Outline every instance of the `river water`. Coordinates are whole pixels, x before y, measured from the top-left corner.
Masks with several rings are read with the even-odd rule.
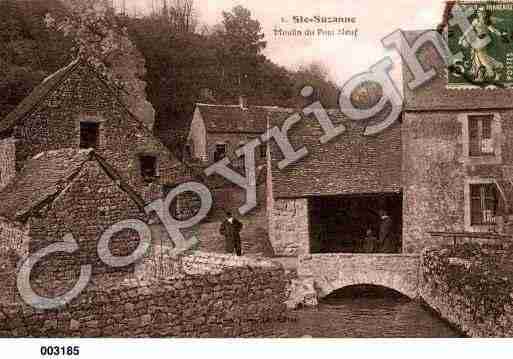
[[[315,309],[302,309],[291,312],[288,321],[274,324],[268,336],[290,338],[306,337],[321,338],[441,338],[460,337],[461,335],[442,320],[418,303],[399,295],[395,292],[382,289],[378,290],[365,288],[355,291],[354,290],[338,293],[327,298]]]

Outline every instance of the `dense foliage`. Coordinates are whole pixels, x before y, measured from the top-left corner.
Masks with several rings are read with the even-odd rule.
[[[243,94],[250,104],[297,107],[318,99],[327,107],[335,107],[337,103],[337,87],[328,79],[327,72],[318,64],[307,65],[294,72],[275,64],[263,55],[266,44],[260,23],[241,5],[224,12],[222,24],[198,29],[193,0],[175,1],[145,17],[130,17],[105,9],[105,0],[0,0],[0,90],[4,95],[0,101],[0,119],[12,110],[42,79],[66,64],[80,54],[86,53],[98,60],[97,64],[110,69],[116,77],[127,83],[126,89],[139,99],[144,98],[144,84],[147,97],[157,112],[156,130],[164,129],[175,138],[165,138],[168,145],[175,146],[184,136],[195,101],[235,104]],[[316,90],[311,98],[306,100],[299,95],[305,85],[312,85]]]
[[[451,286],[446,289],[449,294],[464,297],[467,304],[479,313],[494,317],[500,315],[504,312],[503,307],[511,304],[513,297],[513,284],[511,280],[513,271],[513,263],[511,259],[511,249],[492,245],[486,246],[474,243],[461,244],[457,249],[447,248],[427,250],[423,256],[423,275],[426,281],[436,281],[440,283],[446,283]]]
[[[48,75],[66,65],[74,58],[70,50],[73,45],[62,34],[47,28],[43,20],[47,13],[63,14],[65,10],[62,4],[56,0],[0,0],[0,94],[0,119],[6,115],[40,82]]]

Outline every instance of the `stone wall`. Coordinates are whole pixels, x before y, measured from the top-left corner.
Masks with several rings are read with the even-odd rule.
[[[61,195],[57,197],[50,207],[42,217],[34,216],[30,218],[30,249],[32,253],[53,243],[61,241],[70,232],[80,245],[79,251],[71,255],[66,255],[58,253],[48,256],[35,267],[34,272],[39,275],[48,276],[53,279],[59,278],[66,279],[78,278],[81,264],[92,264],[94,274],[112,271],[131,271],[131,268],[112,268],[104,264],[99,258],[97,252],[98,242],[103,232],[116,223],[130,219],[146,220],[146,214],[138,207],[137,203],[111,179],[96,161],[90,161],[85,164],[81,172]],[[114,235],[111,242],[111,250],[114,255],[129,255],[137,247],[139,240],[137,233],[130,230],[124,230]]]
[[[513,337],[513,284],[511,280],[513,272],[513,263],[511,259],[511,250],[504,250],[498,247],[483,248],[477,245],[466,244],[455,251],[451,248],[426,249],[422,255],[419,293],[423,300],[442,317],[471,337]]]
[[[28,227],[22,225],[0,217],[0,254],[6,254],[10,251],[14,251],[19,257],[24,257],[28,254],[29,236],[29,232]]]
[[[15,302],[17,297],[16,272],[17,264],[20,258],[12,253],[0,253],[0,282],[2,286],[0,293],[0,305],[10,304]]]
[[[214,152],[215,154],[217,144],[226,144],[227,148],[227,155],[232,161],[236,165],[243,168],[243,163],[235,153],[242,145],[250,142],[260,137],[256,134],[236,133],[206,133],[206,155],[207,153],[209,163],[214,163]],[[256,166],[258,166],[266,163],[267,156],[261,157],[260,146],[255,149],[255,156]]]
[[[241,243],[243,255],[271,257],[275,254],[270,243],[268,233],[267,218],[265,214],[257,213],[257,214],[240,218],[243,228],[241,232]],[[225,253],[225,238],[219,232],[221,225],[220,220],[215,222],[203,223],[192,230],[199,240],[199,244],[198,249],[205,252]]]
[[[239,208],[243,206],[246,202],[246,191],[242,188],[226,181],[225,180],[222,186],[213,186],[210,188],[213,198],[213,207],[209,214],[209,220],[217,220],[224,219],[227,211],[230,211],[236,215],[239,213]],[[244,217],[258,216],[257,217],[266,215],[266,192],[265,177],[258,179],[257,188],[257,207]]]
[[[176,279],[183,278],[190,275],[211,274],[220,273],[226,269],[254,267],[263,268],[279,268],[280,264],[270,261],[260,259],[223,254],[200,251],[192,251],[184,255],[176,255],[172,248],[165,246],[153,245],[150,253],[137,265],[135,274],[139,278]]]
[[[269,221],[269,235],[275,254],[279,256],[295,256],[310,253],[310,247],[309,218],[308,199],[279,199],[274,201],[269,205],[270,211],[268,215]]]
[[[15,161],[16,151],[15,140],[11,138],[0,140],[0,191],[2,191],[11,181],[15,177],[16,173],[16,159]]]
[[[510,120],[513,116],[513,111],[500,111],[485,112],[494,115],[493,138],[495,149],[495,156],[479,157],[470,157],[468,147],[468,123],[467,116],[476,113],[447,111],[406,112],[402,126],[403,138],[403,183],[404,187],[403,216],[403,250],[407,253],[420,253],[424,248],[444,244],[439,240],[425,234],[430,231],[453,232],[469,231],[474,232],[487,232],[491,230],[489,226],[472,226],[470,222],[470,208],[469,189],[470,183],[497,183],[509,203],[513,198],[506,193],[511,193],[511,163],[513,163],[513,147],[511,139],[513,135],[513,126]],[[494,229],[501,233],[512,234],[511,225],[506,223],[510,214],[504,211],[504,206],[500,205],[503,211],[497,214],[497,224]]]
[[[279,319],[283,315],[285,279],[282,267],[272,263],[265,263],[227,256],[205,255],[182,257],[184,268],[181,275],[165,278],[129,279],[122,281],[103,283],[99,280],[84,293],[61,310],[37,311],[22,305],[1,306],[0,314],[0,337],[218,337],[256,337],[264,334],[266,323]]]

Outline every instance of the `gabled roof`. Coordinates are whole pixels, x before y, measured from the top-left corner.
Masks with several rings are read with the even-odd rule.
[[[79,60],[75,60],[66,67],[62,68],[46,78],[37,86],[34,89],[23,101],[0,122],[0,133],[9,130],[14,126],[46,98],[46,96],[64,80],[67,78],[68,74],[72,73],[79,63]]]
[[[199,110],[204,121],[207,132],[216,133],[250,133],[260,134],[266,131],[267,115],[272,109],[272,107],[256,106],[252,106],[247,108],[243,108],[238,105],[215,105],[198,103],[195,108]]]
[[[127,105],[120,97],[117,90],[110,84],[106,80],[95,68],[82,58],[78,58],[66,66],[60,69],[46,78],[12,111],[0,122],[0,133],[7,131],[23,121],[25,117],[37,109],[40,104],[64,81],[80,66],[85,66],[104,84],[107,89],[129,115],[141,124],[146,132],[153,134],[138,117],[131,112]]]
[[[336,195],[353,195],[387,193],[399,193],[402,188],[402,151],[401,126],[399,122],[394,123],[391,127],[375,136],[364,136],[365,126],[369,124],[361,121],[351,121],[340,110],[328,110],[328,115],[335,126],[345,125],[346,131],[326,144],[320,144],[320,138],[325,134],[317,119],[310,117],[305,117],[291,128],[288,135],[295,150],[305,146],[309,153],[306,157],[283,170],[279,169],[277,165],[284,157],[279,148],[273,141],[271,145],[272,183],[274,198],[299,198],[315,196]],[[294,113],[277,112],[272,117],[272,126],[281,126],[287,117]],[[380,119],[380,115],[372,121]]]
[[[120,97],[117,89],[107,82],[105,78],[91,65],[84,59],[79,58],[60,70],[49,76],[40,84],[10,113],[0,122],[0,133],[8,131],[14,127],[22,124],[26,117],[38,109],[41,103],[49,96],[67,79],[72,75],[74,71],[83,67],[89,69],[94,76],[96,76],[119,104],[126,114],[136,121],[144,133],[153,140],[158,143],[161,148],[169,154],[170,160],[176,162],[173,167],[184,166],[169,150],[137,116],[132,113],[128,107]],[[184,169],[180,169],[185,177],[178,180],[183,181],[188,179]],[[174,178],[160,178],[163,180],[174,181]],[[182,176],[182,173],[177,174]]]
[[[144,201],[121,177],[107,162],[92,150],[63,149],[61,150],[42,153],[29,160],[21,171],[11,183],[0,194],[0,200],[2,204],[0,208],[0,216],[17,221],[25,221],[36,210],[53,201],[78,175],[86,162],[91,161],[97,161],[112,180],[116,182],[138,205],[142,210],[144,206]]]

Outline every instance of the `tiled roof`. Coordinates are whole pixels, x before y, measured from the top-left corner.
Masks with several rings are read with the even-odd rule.
[[[23,101],[0,122],[0,133],[9,130],[27,115],[36,106],[43,101],[50,92],[59,85],[62,81],[66,79],[68,74],[72,72],[76,67],[80,60],[75,60],[67,66],[61,69],[49,76],[38,85],[34,89]]]
[[[228,133],[256,133],[260,134],[266,131],[267,116],[268,112],[273,108],[269,107],[262,107],[252,106],[244,109],[238,105],[220,105],[196,104],[196,108],[200,110],[203,120],[204,120],[207,132]]]
[[[328,111],[331,120],[336,126],[343,124],[346,128],[345,132],[327,144],[321,144],[319,140],[324,133],[317,120],[313,118],[302,118],[289,132],[290,140],[296,150],[305,145],[309,152],[308,156],[283,170],[279,169],[277,165],[284,157],[276,144],[272,142],[271,148],[273,193],[276,198],[295,198],[324,195],[394,193],[400,192],[402,188],[402,156],[401,125],[397,122],[388,129],[375,136],[364,136],[365,127],[362,122],[350,121],[338,110]],[[277,113],[273,116],[272,125],[283,122],[288,115],[284,113]]]
[[[417,57],[425,69],[435,68],[436,73],[436,77],[427,83],[412,91],[407,85],[412,79],[412,75],[403,63],[403,69],[405,109],[407,111],[460,110],[464,111],[481,110],[506,109],[513,108],[513,101],[510,100],[513,93],[512,89],[469,88],[471,86],[464,88],[448,88],[447,69],[441,57],[433,46],[427,44],[417,53]],[[404,33],[411,45],[423,31],[409,31]]]
[[[142,209],[145,203],[121,178],[114,169],[92,150],[64,149],[42,153],[29,160],[21,171],[11,183],[0,194],[0,201],[2,205],[0,209],[0,216],[10,219],[23,221],[30,216],[32,210],[37,209],[52,201],[75,177],[87,161],[96,160],[113,180],[118,182],[121,188],[127,192]]]

